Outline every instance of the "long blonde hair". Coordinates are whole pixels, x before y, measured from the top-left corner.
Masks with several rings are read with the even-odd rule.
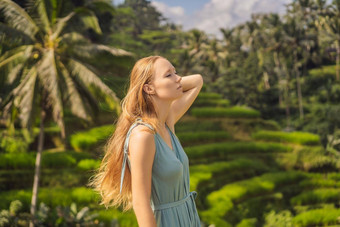
[[[143,89],[143,85],[152,81],[154,72],[154,63],[162,56],[151,56],[140,59],[136,62],[130,74],[130,83],[127,95],[121,100],[122,112],[116,123],[116,128],[114,133],[108,140],[104,148],[105,152],[105,155],[102,160],[100,167],[96,172],[94,176],[92,176],[88,185],[94,188],[101,196],[101,205],[105,205],[106,209],[111,206],[117,207],[122,205],[124,211],[130,210],[132,206],[131,179],[131,173],[128,165],[126,166],[121,195],[120,192],[120,181],[123,159],[124,155],[123,148],[126,135],[130,127],[137,118],[142,118],[143,121],[151,125],[154,129],[158,130],[160,127],[157,115],[151,97]]]

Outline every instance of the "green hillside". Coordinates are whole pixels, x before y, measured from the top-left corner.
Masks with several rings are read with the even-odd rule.
[[[336,224],[340,213],[338,206],[340,199],[340,172],[340,160],[337,154],[326,150],[321,146],[319,136],[305,132],[283,132],[275,121],[263,120],[256,110],[243,106],[230,106],[229,101],[221,98],[218,94],[202,92],[187,113],[176,125],[176,133],[190,160],[190,188],[198,192],[196,202],[201,220],[206,224],[218,226],[281,226],[312,226]],[[41,189],[39,195],[39,201],[51,208],[59,206],[70,206],[74,202],[80,207],[89,207],[90,213],[98,215],[93,218],[107,226],[116,221],[121,226],[138,226],[133,212],[122,213],[119,209],[107,209],[98,205],[99,197],[90,189],[85,186],[94,169],[98,167],[102,156],[102,146],[114,129],[113,125],[104,125],[92,129],[72,134],[68,139],[74,151],[61,151],[57,149],[45,150],[43,156]],[[20,200],[23,204],[22,211],[28,212],[30,202],[35,152],[1,154],[0,161],[1,200],[0,209],[8,209],[12,200]],[[53,130],[47,132],[53,135]]]

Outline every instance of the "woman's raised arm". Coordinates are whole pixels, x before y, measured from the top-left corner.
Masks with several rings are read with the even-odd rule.
[[[203,85],[203,79],[201,75],[199,74],[193,74],[195,75],[191,75],[182,77],[181,83],[183,91],[183,96],[180,98],[173,101],[170,108],[169,117],[169,122],[174,125],[186,112],[190,107],[196,98],[200,91]]]

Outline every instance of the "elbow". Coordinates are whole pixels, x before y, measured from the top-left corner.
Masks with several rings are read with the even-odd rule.
[[[200,87],[202,87],[204,83],[203,76],[201,74],[197,74],[198,76],[198,83]]]

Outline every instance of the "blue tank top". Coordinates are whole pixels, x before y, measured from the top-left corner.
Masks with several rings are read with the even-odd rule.
[[[190,187],[189,160],[180,143],[177,137],[170,129],[166,124],[166,127],[171,137],[171,143],[173,148],[172,150],[157,132],[154,135],[155,144],[156,150],[153,163],[152,170],[151,201],[150,202],[158,227],[200,227],[201,225],[196,206],[195,201],[197,194],[195,191],[190,192]],[[127,134],[124,146],[124,156],[121,177],[121,183],[120,190],[122,190],[122,185],[124,178],[126,161],[131,169],[130,162],[128,158],[128,147],[130,135],[133,129],[137,126],[141,124],[146,126],[152,130],[155,131],[152,126],[142,121],[139,117],[131,126]]]

